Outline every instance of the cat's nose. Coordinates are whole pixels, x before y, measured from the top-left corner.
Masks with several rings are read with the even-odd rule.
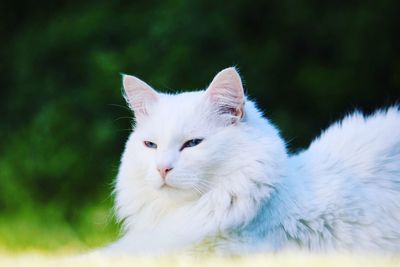
[[[166,166],[162,167],[158,167],[157,169],[159,172],[162,178],[165,179],[168,172],[170,172],[173,168],[169,166]]]

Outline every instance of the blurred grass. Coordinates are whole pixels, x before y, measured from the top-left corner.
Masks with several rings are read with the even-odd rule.
[[[57,206],[49,206],[38,208],[27,208],[18,213],[7,214],[0,217],[0,252],[7,255],[15,255],[29,253],[61,254],[83,252],[106,244],[117,238],[118,234],[118,227],[110,211],[110,204],[106,203],[98,206],[86,207],[77,207],[78,211],[75,218],[65,218],[64,210]]]

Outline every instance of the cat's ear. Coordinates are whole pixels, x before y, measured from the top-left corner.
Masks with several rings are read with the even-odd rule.
[[[125,98],[135,115],[136,120],[140,120],[144,117],[148,116],[149,112],[149,108],[153,105],[158,101],[158,95],[156,91],[151,88],[148,84],[137,78],[133,76],[127,75],[123,75],[123,86],[125,93]]]
[[[245,99],[243,87],[241,79],[237,71],[234,67],[230,67],[225,69],[221,71],[216,75],[206,91],[206,97],[217,112],[219,116],[221,116],[227,119],[229,123],[235,123],[239,121],[243,118],[244,114],[244,107]]]

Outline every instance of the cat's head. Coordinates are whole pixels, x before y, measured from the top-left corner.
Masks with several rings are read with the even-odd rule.
[[[136,77],[124,75],[123,82],[125,97],[135,116],[135,124],[134,129],[127,143],[123,157],[119,175],[119,185],[122,190],[139,190],[153,194],[167,195],[172,198],[197,198],[215,187],[230,186],[223,183],[230,183],[229,177],[239,172],[249,165],[247,161],[257,162],[257,157],[261,158],[268,150],[259,150],[262,145],[273,146],[268,144],[261,144],[260,133],[252,130],[256,126],[261,130],[265,130],[265,136],[272,135],[271,142],[275,142],[277,135],[276,131],[264,120],[252,102],[246,100],[243,89],[241,79],[235,68],[227,68],[218,73],[206,90],[202,91],[181,93],[176,95],[158,93],[147,84]]]

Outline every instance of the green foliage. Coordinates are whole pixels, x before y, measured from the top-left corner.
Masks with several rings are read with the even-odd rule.
[[[19,211],[23,220],[31,220],[33,228],[36,220],[25,211],[34,210],[39,219],[42,215],[53,217],[43,206],[51,205],[57,211],[58,223],[64,230],[61,221],[68,221],[78,230],[84,212],[74,215],[82,207],[94,208],[109,196],[123,146],[129,131],[132,115],[121,98],[120,72],[138,76],[164,91],[205,87],[218,70],[236,64],[241,71],[249,94],[281,129],[284,137],[290,140],[289,149],[296,150],[306,146],[312,137],[323,127],[355,108],[361,108],[367,111],[398,101],[400,94],[400,17],[398,13],[400,2],[396,0],[368,1],[339,1],[331,2],[290,0],[254,2],[233,0],[228,3],[209,1],[144,1],[43,1],[39,3],[31,1],[1,2],[0,83],[0,212],[13,223]]]
[[[109,204],[103,203],[94,207],[82,207],[75,212],[74,216],[66,218],[63,209],[60,209],[59,205],[53,205],[43,206],[40,210],[29,208],[24,208],[18,213],[8,215],[0,217],[0,252],[16,252],[20,251],[41,252],[45,251],[59,254],[64,253],[84,252],[96,247],[102,246],[117,238],[118,231],[115,222],[111,213]]]

